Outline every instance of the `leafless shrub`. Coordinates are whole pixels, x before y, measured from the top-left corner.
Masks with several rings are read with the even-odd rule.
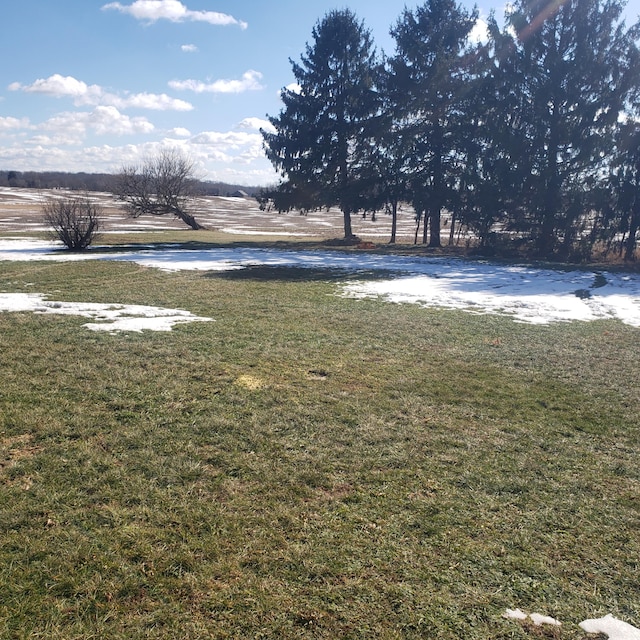
[[[101,225],[102,208],[86,196],[76,196],[78,197],[49,198],[43,203],[42,208],[45,223],[52,228],[52,236],[60,241],[71,251],[80,251],[86,249],[96,237]]]
[[[147,158],[141,165],[126,166],[122,168],[116,180],[116,196],[124,202],[127,210],[132,217],[138,217],[142,215],[172,215],[178,218],[193,229],[203,228],[188,210],[195,196],[196,179],[193,162],[176,149],[168,148],[160,151],[157,155]]]

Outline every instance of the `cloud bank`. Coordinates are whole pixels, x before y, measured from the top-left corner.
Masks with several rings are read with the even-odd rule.
[[[263,76],[260,72],[253,70],[248,70],[242,75],[241,79],[223,79],[217,80],[211,83],[207,83],[191,79],[183,80],[174,80],[169,82],[169,86],[175,90],[188,90],[197,93],[219,93],[223,94],[238,93],[242,93],[248,91],[262,90],[264,88],[260,82]]]
[[[137,0],[130,5],[124,5],[119,2],[108,3],[101,8],[105,10],[116,10],[122,13],[130,15],[136,19],[150,23],[160,20],[168,20],[172,22],[203,22],[218,26],[238,25],[242,30],[247,28],[247,23],[239,20],[228,14],[211,11],[196,11],[190,10],[178,0]]]
[[[59,74],[54,74],[46,78],[41,78],[28,85],[15,82],[9,85],[9,90],[40,94],[58,98],[68,97],[72,98],[76,106],[96,105],[111,106],[121,109],[133,108],[164,111],[192,111],[193,105],[183,100],[173,98],[165,94],[156,94],[144,92],[131,94],[127,92],[123,95],[111,93],[96,84],[90,85],[71,76],[63,76]]]

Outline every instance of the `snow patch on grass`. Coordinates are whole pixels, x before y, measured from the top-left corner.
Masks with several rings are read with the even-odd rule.
[[[609,640],[640,640],[640,630],[630,624],[616,618],[610,614],[601,618],[585,620],[579,624],[579,627],[589,634],[603,634],[607,636]],[[519,609],[507,609],[503,616],[504,618],[522,621],[531,620],[535,626],[547,625],[561,626],[560,622],[552,617],[537,613],[528,614],[522,611]]]
[[[507,315],[517,322],[537,324],[605,319],[617,319],[631,326],[640,327],[640,274],[599,271],[539,268],[528,266],[503,265],[484,261],[453,258],[388,255],[373,253],[329,251],[291,251],[253,247],[227,247],[196,250],[177,248],[147,249],[114,253],[90,251],[75,254],[61,250],[51,243],[24,240],[0,240],[0,260],[84,260],[88,259],[128,261],[167,271],[189,270],[220,271],[256,266],[290,266],[319,269],[338,269],[356,274],[361,271],[386,273],[377,280],[344,282],[341,291],[342,295],[355,298],[377,297],[390,302],[463,310],[470,313]]]
[[[502,617],[515,619],[523,621],[529,619],[537,626],[546,625],[561,626],[560,622],[553,618],[539,613],[534,613],[528,614],[518,609],[513,610],[508,608]]]
[[[640,640],[640,629],[639,629],[609,614],[601,618],[586,620],[578,624],[585,632],[594,634],[599,633],[607,635],[610,640]]]
[[[72,302],[50,301],[42,294],[8,293],[0,293],[0,312],[32,312],[40,314],[72,315],[90,318],[94,321],[82,325],[91,330],[113,332],[129,331],[140,332],[144,330],[159,331],[170,331],[175,325],[198,321],[211,321],[211,318],[199,317],[183,310],[140,305],[107,304]]]

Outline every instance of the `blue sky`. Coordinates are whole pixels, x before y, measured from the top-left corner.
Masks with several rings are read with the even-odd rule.
[[[194,160],[201,178],[248,185],[268,184],[276,179],[270,165],[263,155],[259,127],[265,125],[266,114],[275,115],[280,111],[279,89],[294,82],[289,59],[299,60],[316,22],[330,10],[350,7],[371,31],[377,47],[391,53],[394,45],[388,33],[406,5],[411,9],[419,4],[400,0],[351,0],[343,3],[289,0],[22,0],[3,5],[0,34],[4,57],[0,72],[0,170],[46,170],[112,172],[152,154],[162,145],[178,146]],[[483,14],[492,6],[478,3]]]

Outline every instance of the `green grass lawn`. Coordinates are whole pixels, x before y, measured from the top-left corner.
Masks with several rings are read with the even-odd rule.
[[[497,317],[341,298],[333,274],[306,279],[275,270],[238,278],[195,272],[165,273],[125,262],[0,263],[0,291],[42,292],[57,300],[146,304],[183,309],[216,321],[179,326],[169,333],[96,333],[83,328],[84,318],[0,313],[0,638],[126,639],[151,638],[425,638],[479,640],[517,638],[586,638],[576,623],[610,613],[640,627],[640,608],[639,331],[614,321],[532,326]],[[564,622],[562,628],[536,627],[501,617],[507,607],[549,614]]]

